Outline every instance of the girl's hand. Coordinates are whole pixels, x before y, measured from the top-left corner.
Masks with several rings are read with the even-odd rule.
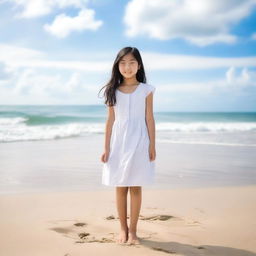
[[[109,151],[105,151],[102,155],[101,157],[101,161],[105,163],[106,162],[108,161],[109,153]]]
[[[154,161],[155,160],[156,156],[155,146],[151,145],[149,145],[149,155],[150,161]]]

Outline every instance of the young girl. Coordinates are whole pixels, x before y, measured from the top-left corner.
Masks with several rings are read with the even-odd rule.
[[[139,244],[139,239],[137,236],[137,224],[141,206],[141,186],[152,184],[154,180],[156,151],[155,153],[155,123],[153,113],[153,94],[156,88],[146,83],[146,78],[143,63],[138,49],[134,47],[125,47],[119,51],[113,65],[111,79],[101,90],[104,88],[105,103],[108,107],[108,115],[105,128],[105,150],[101,157],[103,163],[102,184],[116,187],[116,200],[121,229],[118,241],[120,243]],[[128,189],[130,192],[130,224],[128,229],[127,220],[127,197]]]

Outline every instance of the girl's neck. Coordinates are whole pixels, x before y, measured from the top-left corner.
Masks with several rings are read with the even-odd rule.
[[[129,79],[124,79],[122,83],[124,86],[130,86],[137,85],[139,83],[136,78],[127,78]]]

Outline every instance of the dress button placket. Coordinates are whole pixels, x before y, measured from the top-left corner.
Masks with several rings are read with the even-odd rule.
[[[128,122],[130,119],[130,94],[128,94]]]

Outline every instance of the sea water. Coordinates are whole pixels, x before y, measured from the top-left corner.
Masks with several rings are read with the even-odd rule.
[[[54,140],[72,137],[80,137],[92,134],[104,134],[106,115],[106,107],[97,105],[67,106],[39,106],[35,105],[9,106],[2,105],[0,108],[0,143],[24,141]],[[247,146],[256,147],[256,112],[248,112],[244,113],[236,112],[172,112],[155,112],[156,132],[156,140],[168,143],[212,144],[236,146]]]
[[[106,189],[101,183],[102,163],[99,158],[103,152],[105,125],[107,110],[104,106],[2,106],[0,108],[0,194],[47,191],[68,191]],[[251,185],[256,184],[256,113],[232,113],[166,112],[155,112],[156,134],[156,182],[152,188],[168,189],[179,188],[238,185]]]

